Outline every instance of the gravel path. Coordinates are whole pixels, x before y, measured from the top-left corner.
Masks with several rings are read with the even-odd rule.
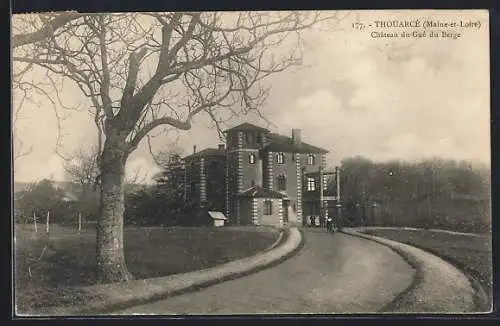
[[[330,234],[323,230],[304,229],[305,244],[301,251],[295,256],[276,266],[242,278],[226,282],[198,291],[177,296],[164,300],[116,312],[116,314],[209,314],[324,313],[362,313],[377,312],[391,302],[393,298],[406,289],[412,282],[415,272],[400,256],[387,247],[368,240],[340,233]]]
[[[474,300],[474,290],[468,278],[460,271],[452,265],[440,258],[423,250],[409,245],[379,237],[368,235],[359,235],[364,238],[371,239],[389,246],[394,249],[399,251],[418,269],[416,281],[411,291],[402,296],[395,304],[391,306],[388,312],[401,313],[470,313],[476,311]],[[352,231],[346,230],[346,232],[357,233]]]

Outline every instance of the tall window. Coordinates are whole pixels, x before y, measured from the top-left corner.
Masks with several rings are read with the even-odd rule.
[[[246,135],[246,140],[247,144],[253,144],[255,142],[254,138],[254,134],[251,132],[247,132]]]
[[[264,214],[267,215],[272,215],[272,207],[273,209],[272,201],[270,200],[265,200],[264,203]]]
[[[254,153],[250,153],[252,154],[249,154],[249,163],[251,164],[255,164],[256,160],[256,157]]]
[[[307,158],[307,164],[310,165],[314,165],[315,163],[315,158],[313,154],[309,154]]]
[[[276,160],[278,164],[284,164],[284,153],[278,153],[276,157]]]
[[[190,187],[190,192],[191,198],[197,197],[198,195],[198,186],[196,182],[191,182]]]
[[[315,186],[315,179],[312,177],[308,177],[307,180],[307,191],[315,191],[316,187]]]
[[[286,189],[286,177],[283,175],[279,175],[277,178],[277,190],[280,191],[285,191]]]

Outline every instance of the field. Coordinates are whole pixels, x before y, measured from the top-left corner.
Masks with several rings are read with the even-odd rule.
[[[62,227],[52,227],[48,235],[42,227],[35,235],[32,229],[24,226],[15,229],[15,277],[16,299],[18,311],[36,310],[37,307],[75,303],[86,298],[80,298],[77,287],[95,284],[94,266],[95,256],[95,231],[86,229],[79,234],[75,230]],[[257,228],[240,229],[226,228],[151,228],[147,229],[131,228],[126,230],[124,243],[127,266],[135,278],[148,278],[175,274],[207,268],[233,260],[250,256],[271,246],[279,235],[275,229]]]
[[[365,233],[386,238],[400,242],[409,244],[428,251],[448,261],[477,280],[480,284],[489,300],[491,300],[493,284],[492,269],[492,241],[490,236],[480,235],[474,235],[476,236],[445,233],[428,230],[406,230],[384,229],[368,230],[363,233]],[[490,305],[491,301],[486,304]]]

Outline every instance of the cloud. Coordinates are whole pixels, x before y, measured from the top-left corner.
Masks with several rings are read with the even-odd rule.
[[[407,159],[417,159],[430,156],[442,156],[461,159],[477,158],[485,161],[489,161],[489,119],[487,63],[475,64],[473,58],[478,58],[478,51],[469,49],[468,42],[448,44],[427,41],[409,45],[392,43],[374,45],[367,42],[364,51],[350,51],[350,45],[345,46],[346,53],[341,65],[320,60],[314,72],[325,71],[324,75],[303,74],[300,79],[307,80],[315,79],[315,89],[308,89],[307,93],[295,92],[290,96],[295,98],[294,103],[282,110],[276,106],[275,118],[288,127],[303,126],[304,138],[332,151],[334,161],[346,156],[362,155],[381,160],[396,158]],[[481,43],[483,55],[487,54],[487,43]],[[326,74],[333,66],[338,69],[337,73]],[[352,53],[357,53],[349,60],[344,59]]]

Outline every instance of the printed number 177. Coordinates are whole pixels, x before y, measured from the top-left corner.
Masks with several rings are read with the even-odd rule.
[[[357,30],[361,30],[365,28],[364,24],[359,22],[354,22],[356,23],[352,23],[352,28]]]

